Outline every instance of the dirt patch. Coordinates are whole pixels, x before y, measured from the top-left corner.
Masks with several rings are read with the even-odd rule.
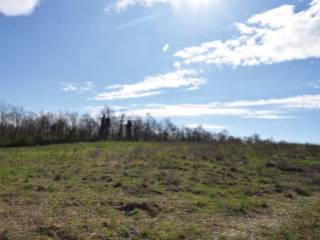
[[[288,172],[305,172],[305,169],[301,168],[303,167],[300,167],[286,163],[280,163],[282,164],[278,164],[277,168],[283,171]]]
[[[269,161],[271,162],[267,162],[265,165],[266,167],[271,168],[275,168],[277,166],[275,161]]]
[[[308,166],[307,172],[314,173],[320,173],[320,164],[315,164],[313,165],[309,167]]]
[[[136,210],[137,209],[141,210],[149,214],[150,217],[156,217],[159,213],[161,209],[160,208],[157,204],[153,203],[147,203],[145,202],[141,203],[137,203],[133,202],[135,203],[125,203],[127,204],[121,203],[117,206],[115,206],[116,209],[121,211],[125,213],[125,214],[129,214]]]
[[[309,192],[309,191],[306,190],[298,187],[297,186],[294,190],[298,195],[306,197],[312,196],[311,195]]]

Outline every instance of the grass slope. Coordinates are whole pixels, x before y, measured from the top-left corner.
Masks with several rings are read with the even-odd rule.
[[[86,143],[23,148],[0,149],[0,240],[14,239],[54,239],[67,240],[90,239],[96,240],[117,239],[280,239],[320,239],[320,146],[261,144],[250,145],[240,144],[196,144],[174,143],[108,143]]]

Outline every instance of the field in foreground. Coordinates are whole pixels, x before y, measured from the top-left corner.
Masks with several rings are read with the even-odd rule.
[[[246,144],[195,144],[173,143],[121,143],[110,142],[102,143],[56,145],[40,147],[0,149],[0,240],[15,239],[23,240],[44,239],[76,240],[81,239],[103,240],[108,239],[261,239],[320,239],[320,147],[302,145]]]

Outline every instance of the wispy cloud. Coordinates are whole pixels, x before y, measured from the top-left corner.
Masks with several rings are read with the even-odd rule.
[[[192,117],[209,116],[232,117],[246,118],[267,119],[278,119],[289,118],[289,116],[284,115],[283,112],[274,110],[266,110],[239,108],[234,108],[219,106],[215,103],[211,103],[207,104],[180,104],[176,105],[156,104],[146,105],[141,107],[129,108],[124,111],[128,116],[144,116],[150,114],[155,117],[159,118],[168,117]],[[90,114],[94,115],[99,113],[103,106],[99,106],[97,107],[89,107],[86,109]]]
[[[74,92],[78,90],[78,88],[75,84],[71,83],[61,83],[62,87],[62,90],[65,92]]]
[[[156,4],[169,4],[173,7],[177,9],[186,7],[197,10],[203,7],[208,7],[209,5],[218,3],[220,1],[214,0],[117,0],[113,6],[112,8],[119,12],[125,10],[129,7],[135,6],[136,5],[140,5],[146,7],[150,7]]]
[[[167,52],[169,50],[170,46],[171,45],[167,43],[167,44],[164,45],[162,50],[163,52]]]
[[[114,91],[109,91],[98,94],[95,98],[97,100],[112,100],[121,99],[138,98],[157,95],[161,94],[163,89],[191,88],[194,90],[207,83],[205,79],[204,79],[199,76],[199,72],[192,69],[185,69],[183,70],[178,70],[173,72],[151,76],[146,77],[142,82],[132,84],[116,85],[108,86],[107,89]]]
[[[229,107],[256,107],[271,106],[275,106],[283,108],[294,108],[315,109],[320,109],[320,94],[316,95],[303,95],[294,97],[278,99],[264,99],[252,101],[238,101],[225,104],[224,105],[224,106]]]
[[[132,116],[143,116],[147,114],[151,114],[155,117],[192,117],[209,116],[232,117],[242,118],[265,119],[273,120],[282,119],[288,119],[293,118],[295,113],[302,110],[308,110],[313,109],[320,110],[320,94],[318,95],[304,95],[285,98],[273,99],[273,98],[261,100],[245,100],[229,102],[215,102],[204,104],[149,104],[142,106],[130,106],[123,109],[126,114]],[[87,109],[87,110],[93,114],[97,114],[102,107],[92,107]]]
[[[155,15],[150,15],[140,18],[136,19],[126,23],[116,26],[116,29],[125,29],[137,26],[138,25],[142,24],[155,19],[159,17],[161,15],[157,14],[153,14]]]
[[[30,15],[38,5],[40,2],[40,0],[0,0],[0,14],[2,13],[3,15],[8,16],[13,16]]]
[[[307,9],[296,13],[294,5],[284,5],[274,9],[255,15],[248,19],[246,23],[235,23],[240,34],[235,38],[228,39],[224,41],[218,40],[204,43],[200,45],[184,49],[174,54],[179,60],[178,64],[205,63],[218,65],[249,66],[279,63],[289,61],[316,58],[320,58],[320,0],[313,0]]]
[[[187,124],[184,126],[192,129],[194,129],[200,127],[201,127],[207,130],[227,130],[228,128],[228,127],[221,125],[204,124],[199,124],[198,123],[194,124]]]
[[[320,80],[318,81],[314,81],[309,83],[309,87],[310,86],[315,89],[320,89]]]
[[[168,105],[163,104],[153,105],[149,105],[145,107],[137,109],[127,110],[126,113],[133,116],[143,116],[147,114],[151,114],[155,117],[189,117],[210,116],[233,117],[247,118],[268,119],[276,119],[289,118],[280,111],[276,110],[267,110],[240,108],[232,108],[228,107],[220,106],[215,103],[210,103],[208,104],[190,104]]]
[[[94,85],[93,83],[89,81],[90,82],[86,82],[82,85],[80,85],[73,83],[67,83],[65,82],[61,83],[62,89],[62,91],[67,92],[77,92],[79,93],[88,92],[94,89]]]

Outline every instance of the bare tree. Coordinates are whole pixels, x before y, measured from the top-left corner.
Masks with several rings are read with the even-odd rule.
[[[126,126],[126,139],[130,141],[132,140],[132,129],[133,125],[131,120],[128,120]]]
[[[100,129],[99,133],[101,141],[102,140],[107,140],[109,139],[111,127],[112,121],[111,119],[112,113],[111,109],[109,107],[105,107],[102,111],[101,113],[102,117],[101,118]]]
[[[119,141],[123,139],[124,123],[125,118],[125,114],[121,114],[119,121],[118,134],[118,139]]]
[[[100,117],[95,118],[87,114],[81,116],[77,113],[59,113],[41,112],[37,114],[31,112],[27,112],[21,107],[14,107],[0,101],[0,146],[17,145],[36,144],[85,141],[106,141],[110,140],[149,141],[181,141],[204,142],[214,141],[224,143],[229,142],[238,143],[244,141],[239,138],[232,137],[225,131],[217,134],[205,131],[201,126],[195,129],[185,128],[180,128],[168,119],[162,121],[158,121],[150,115],[143,117],[137,117],[133,120],[126,117],[124,113],[120,115],[115,114],[109,107],[105,107],[101,112]],[[251,137],[247,138],[245,142],[255,144],[265,142],[261,140],[259,135],[256,134]]]

